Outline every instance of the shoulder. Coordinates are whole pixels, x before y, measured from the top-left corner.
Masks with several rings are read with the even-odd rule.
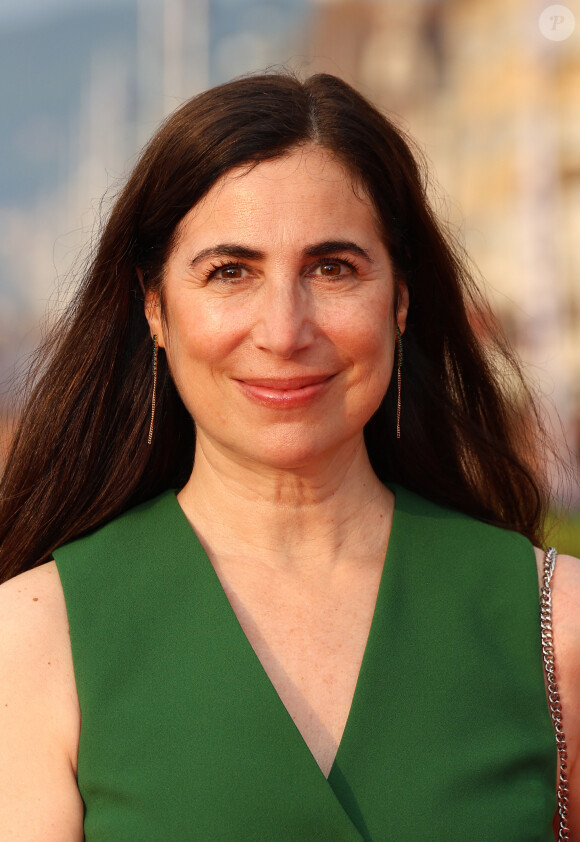
[[[21,656],[31,656],[30,645],[34,642],[43,648],[51,645],[51,641],[46,639],[47,632],[51,632],[50,638],[62,639],[66,626],[66,607],[55,562],[49,562],[39,567],[25,572],[9,580],[0,586],[0,614],[2,618],[3,636],[2,650],[19,650]]]
[[[65,603],[57,570],[53,561],[34,569],[23,573],[0,586],[0,621],[2,628],[0,643],[0,713],[2,717],[0,727],[9,728],[13,734],[18,731],[19,723],[26,723],[27,731],[32,733],[36,727],[43,728],[47,737],[51,729],[55,740],[66,753],[72,765],[76,767],[76,755],[80,722]]]
[[[560,679],[562,687],[564,710],[577,709],[580,696],[580,560],[568,555],[558,555],[552,582],[553,626],[556,661],[560,668]],[[578,748],[580,749],[580,716],[576,735]]]
[[[580,828],[580,709],[577,702],[580,697],[580,559],[567,555],[558,555],[552,580],[552,602],[554,649],[556,676],[562,705],[563,725],[568,751],[568,773],[570,793],[569,804],[570,827],[577,832]],[[539,577],[543,577],[544,554],[541,550],[536,549]]]
[[[3,674],[3,687],[12,687],[24,702],[32,704],[37,690],[46,704],[50,704],[50,696],[53,691],[62,704],[59,691],[66,687],[69,692],[74,684],[66,608],[58,572],[53,561],[21,574],[0,586],[0,614],[2,629],[2,639],[0,645],[0,669]],[[8,707],[10,703],[5,701],[3,707]]]
[[[559,649],[562,656],[566,659],[571,658],[578,669],[576,676],[580,683],[580,559],[568,555],[558,554],[552,580],[552,597],[555,640],[559,639],[560,644]],[[539,583],[542,584],[544,567],[544,551],[535,548]]]
[[[552,594],[552,617],[556,670],[565,715],[578,708],[577,700],[580,696],[580,559],[567,555],[557,555],[551,586]],[[577,745],[580,750],[580,716],[577,723],[570,718],[569,723],[573,730],[566,728],[568,738],[577,740]],[[535,549],[540,583],[543,579],[544,557],[543,551]]]
[[[418,495],[398,486],[396,492],[396,501],[393,534],[403,549],[406,556],[429,560],[429,566],[439,578],[446,577],[449,587],[473,598],[484,598],[492,616],[494,612],[503,611],[502,605],[510,601],[512,605],[527,614],[529,622],[536,623],[538,590],[533,548],[529,540],[518,532],[493,525],[448,505]]]
[[[169,489],[153,498],[127,509],[93,530],[72,540],[56,549],[53,554],[60,575],[64,585],[71,578],[87,574],[86,565],[96,564],[99,569],[107,569],[107,574],[114,574],[118,557],[139,557],[144,547],[159,545],[163,548],[167,533],[172,531],[184,517],[176,499],[176,490]]]
[[[64,607],[58,574],[54,561],[50,561],[44,564],[22,573],[6,581],[0,585],[0,603],[5,610],[12,606],[17,606],[21,610],[26,605],[30,606],[30,602],[40,602],[40,598],[34,592],[40,589],[46,598],[42,604],[46,608],[49,604],[54,608],[60,602],[61,607]]]
[[[65,605],[55,564],[49,563],[18,576],[0,586],[0,729],[0,791],[7,797],[0,799],[0,837],[5,838],[18,829],[15,838],[71,839],[82,838],[82,806],[75,779],[80,719],[72,662]]]

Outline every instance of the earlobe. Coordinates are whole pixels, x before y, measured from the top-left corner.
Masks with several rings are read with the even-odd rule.
[[[152,338],[156,335],[159,347],[164,347],[162,337],[161,322],[160,299],[159,292],[150,289],[146,290],[144,280],[145,274],[139,266],[135,268],[140,288],[143,294],[145,316],[149,324]]]
[[[163,348],[165,347],[162,323],[159,291],[148,290],[144,292],[144,312],[150,328],[151,336],[157,336],[158,346]]]
[[[401,333],[404,333],[406,327],[406,323],[409,307],[409,292],[407,284],[402,280],[397,280],[397,296],[396,323]]]

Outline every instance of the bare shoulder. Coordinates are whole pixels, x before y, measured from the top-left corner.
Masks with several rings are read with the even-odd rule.
[[[553,628],[556,675],[562,704],[564,730],[566,737],[568,756],[568,771],[570,795],[569,804],[569,816],[571,829],[577,834],[580,830],[580,707],[578,703],[580,696],[580,559],[567,555],[558,555],[552,581]],[[536,550],[539,574],[543,575],[544,555],[542,551]]]
[[[568,555],[558,554],[552,580],[553,618],[555,637],[560,639],[560,652],[566,659],[570,658],[580,670],[580,559]],[[544,566],[544,552],[536,548],[539,582],[542,583]],[[580,682],[580,671],[576,675]]]
[[[54,562],[49,562],[38,567],[20,574],[4,583],[0,587],[0,609],[4,627],[17,634],[20,640],[22,633],[33,636],[45,622],[52,622],[58,625],[66,624],[66,609],[58,571]]]
[[[19,575],[0,586],[0,721],[0,791],[7,796],[0,799],[0,839],[82,840],[82,804],[75,779],[80,717],[74,675],[65,602],[56,565],[52,562]]]
[[[0,662],[4,670],[9,669],[13,680],[25,680],[30,683],[39,682],[48,689],[61,680],[68,681],[72,676],[72,661],[66,608],[58,571],[53,561],[21,574],[0,586],[0,615],[3,634],[0,644]]]
[[[567,555],[558,555],[552,580],[552,606],[555,655],[557,674],[565,711],[578,710],[578,700],[580,696],[580,559]],[[544,553],[536,549],[539,576],[541,581],[543,575]],[[580,715],[576,723],[578,732],[577,737],[580,748]]]

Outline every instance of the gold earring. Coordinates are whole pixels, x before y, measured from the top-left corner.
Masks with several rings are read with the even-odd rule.
[[[151,417],[148,438],[148,445],[151,445],[153,434],[156,403],[157,379],[158,346],[157,335],[153,335],[153,352],[152,363],[153,385],[151,405]]]
[[[400,329],[397,324],[396,331],[397,357],[397,404],[396,427],[396,435],[397,439],[400,439],[400,428],[401,406],[401,388],[402,376],[403,354],[403,348],[402,335]]]

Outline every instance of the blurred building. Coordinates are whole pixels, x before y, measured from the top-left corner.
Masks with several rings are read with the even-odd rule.
[[[539,16],[548,4],[519,0],[417,0],[406,3],[389,0],[327,0],[318,4],[309,49],[313,57],[309,70],[324,70],[344,76],[379,106],[401,118],[423,150],[440,187],[433,181],[433,200],[481,272],[491,303],[524,361],[529,376],[547,396],[555,434],[564,449],[562,425],[570,448],[580,450],[580,24],[568,39],[552,42],[539,31]]]

